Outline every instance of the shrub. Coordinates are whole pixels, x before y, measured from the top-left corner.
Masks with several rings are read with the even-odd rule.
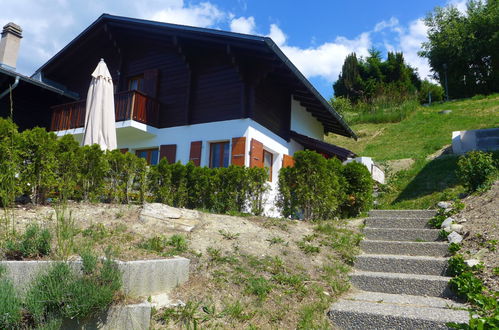
[[[51,235],[48,229],[42,229],[36,224],[32,224],[27,227],[25,232],[21,237],[17,238],[14,237],[7,240],[4,253],[7,259],[14,260],[21,260],[25,258],[36,258],[48,255],[51,251]]]
[[[61,138],[58,141],[56,149],[57,161],[56,173],[57,179],[57,189],[59,193],[60,199],[64,201],[75,197],[77,186],[81,176],[79,169],[82,155],[82,150],[77,142],[72,135],[66,135]]]
[[[289,217],[299,217],[301,213],[304,219],[329,219],[334,217],[337,213],[338,208],[341,203],[342,189],[339,178],[342,174],[331,169],[337,168],[336,160],[327,160],[321,155],[313,151],[300,151],[295,153],[294,157],[295,161],[295,166],[281,169],[279,176],[279,190],[278,205],[281,209],[284,216]]]
[[[180,254],[187,251],[188,245],[187,241],[184,236],[176,234],[168,238],[161,236],[156,236],[146,240],[139,244],[139,247],[144,249],[149,250],[169,256],[176,255]]]
[[[94,145],[90,146],[83,146],[81,149],[81,159],[78,171],[80,175],[79,180],[79,185],[82,191],[82,199],[86,201],[100,201],[102,198],[104,190],[105,177],[109,170],[104,154],[98,145]]]
[[[346,194],[347,196],[346,201],[342,206],[342,214],[350,216],[355,216],[361,213],[361,212],[369,210],[372,206],[373,202],[373,195],[372,197],[374,183],[369,171],[365,165],[355,162],[350,162],[343,167],[342,173],[346,181]]]
[[[21,191],[21,187],[17,178],[16,175],[19,171],[21,164],[18,145],[19,141],[19,134],[17,130],[17,126],[13,123],[11,119],[6,119],[0,118],[0,200],[0,206],[9,206],[14,202],[15,198]]]
[[[463,185],[467,188],[470,193],[478,190],[484,190],[489,189],[493,178],[497,175],[499,165],[493,160],[492,153],[488,153],[480,151],[472,151],[460,157],[458,163],[457,175]]]
[[[109,201],[120,203],[130,203],[133,198],[139,201],[143,201],[147,183],[145,182],[147,167],[145,160],[127,152],[123,153],[119,150],[113,150],[105,154],[105,158],[107,162],[109,170],[106,176],[108,183],[107,193]],[[132,192],[134,188],[139,190],[139,196],[134,196]]]
[[[24,193],[32,196],[32,201],[36,204],[45,203],[49,193],[55,188],[57,181],[57,158],[56,156],[57,142],[56,134],[47,132],[44,128],[36,127],[32,129],[23,131],[20,135],[20,142],[19,151],[23,161],[19,174],[22,188]]]
[[[4,273],[6,269],[0,268],[0,329],[14,329],[18,328],[18,326],[22,319],[22,303],[15,290],[11,281],[4,277]]]
[[[67,263],[59,263],[52,267],[47,273],[40,275],[29,289],[26,295],[25,304],[26,310],[32,319],[35,326],[40,326],[52,320],[57,320],[68,318],[81,320],[107,309],[112,302],[117,292],[121,287],[121,274],[113,261],[108,258],[102,261],[89,272],[88,264],[82,275],[78,275]]]

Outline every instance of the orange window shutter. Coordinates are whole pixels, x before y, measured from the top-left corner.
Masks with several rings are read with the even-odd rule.
[[[161,145],[160,148],[160,160],[166,157],[167,160],[169,164],[172,164],[176,162],[176,154],[177,146],[176,144],[173,144],[169,145]]]
[[[289,155],[283,155],[283,162],[282,166],[283,168],[288,167],[294,167],[294,164],[295,162],[293,157]]]
[[[190,155],[189,160],[193,162],[195,166],[200,166],[201,156],[202,141],[193,141],[195,142],[191,142]]]
[[[232,158],[231,163],[234,165],[240,166],[244,166],[245,164],[246,137],[239,137],[237,138],[232,138]]]
[[[251,140],[250,163],[250,167],[257,167],[262,168],[264,167],[263,154],[263,143],[260,142],[254,139]]]

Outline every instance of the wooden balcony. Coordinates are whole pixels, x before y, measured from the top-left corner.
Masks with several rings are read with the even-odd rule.
[[[132,120],[158,128],[159,112],[159,102],[138,91],[126,91],[115,94],[115,117],[117,122],[123,121]],[[58,105],[51,107],[52,111],[51,126],[51,131],[61,131],[71,129],[80,128],[84,126],[85,122],[86,100]]]

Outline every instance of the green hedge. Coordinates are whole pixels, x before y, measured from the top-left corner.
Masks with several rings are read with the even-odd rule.
[[[146,161],[130,153],[122,153],[118,150],[104,152],[97,145],[80,147],[70,134],[58,139],[55,134],[42,128],[36,128],[19,133],[15,124],[9,119],[0,119],[0,205],[11,205],[16,197],[21,195],[28,196],[34,204],[44,204],[48,199],[119,203],[142,203],[146,201],[162,202],[173,206],[202,209],[219,213],[240,212],[249,211],[254,214],[261,214],[263,210],[263,197],[267,187],[267,175],[264,169],[230,166],[226,168],[214,169],[197,167],[190,163],[184,166],[180,162],[170,165],[165,158],[157,166],[147,166]]]
[[[281,169],[279,176],[279,191],[278,204],[284,216],[288,217],[301,218],[312,220],[327,219],[344,216],[354,216],[369,209],[372,205],[372,199],[373,181],[369,172],[364,165],[353,162],[343,166],[337,158],[326,159],[316,152],[310,151],[299,151],[294,154],[295,166]]]
[[[34,204],[43,204],[50,200],[70,200],[95,202],[126,203],[160,202],[177,207],[207,210],[218,213],[250,212],[254,214],[262,214],[265,193],[268,189],[266,169],[234,166],[219,168],[196,167],[191,163],[184,165],[179,162],[170,165],[164,158],[156,166],[148,166],[145,161],[131,153],[122,153],[118,150],[104,152],[97,145],[80,147],[70,134],[58,139],[55,134],[42,128],[36,128],[19,133],[15,124],[9,119],[0,119],[0,205],[11,205],[16,197],[23,195],[29,197]],[[353,216],[371,207],[373,182],[366,167],[355,162],[343,166],[338,159],[327,159],[312,151],[295,152],[295,167],[282,169],[279,175],[279,197],[277,203],[285,217],[302,217],[308,219],[327,219],[339,216]]]

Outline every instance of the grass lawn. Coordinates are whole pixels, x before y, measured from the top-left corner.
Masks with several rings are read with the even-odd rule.
[[[352,125],[352,129],[359,135],[358,141],[338,136],[327,136],[325,141],[350,149],[359,155],[371,157],[379,162],[410,158],[414,160],[414,164],[408,169],[402,170],[388,177],[388,181],[379,200],[381,208],[407,209],[412,208],[427,208],[432,207],[439,201],[456,197],[465,190],[459,183],[455,173],[458,157],[450,155],[431,160],[426,158],[451,143],[452,131],[499,127],[499,94],[494,94],[486,97],[480,96],[469,99],[449,102],[428,107],[420,107],[406,119],[398,123],[382,123],[378,124],[368,123]],[[444,110],[453,110],[450,114],[439,114]]]
[[[429,107],[421,107],[406,119],[398,123],[366,124],[352,125],[352,129],[359,135],[359,141],[337,136],[326,136],[326,141],[349,149],[360,155],[371,157],[378,161],[408,158],[423,158],[446,145],[451,143],[452,131],[486,128],[499,127],[499,94],[494,94],[482,99],[471,99],[450,102]],[[445,115],[438,113],[443,110],[452,110],[452,113]]]

